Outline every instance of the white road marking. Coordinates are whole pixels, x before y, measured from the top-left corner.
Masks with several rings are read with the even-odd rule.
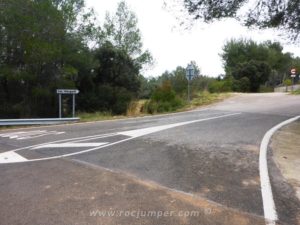
[[[0,137],[4,137],[5,138],[21,140],[30,139],[36,138],[48,135],[57,135],[65,133],[65,132],[52,131],[42,130],[33,130],[35,131],[31,131],[25,132],[26,131],[18,132],[13,132],[0,134]]]
[[[35,149],[50,148],[72,148],[89,147],[97,147],[108,144],[107,142],[103,142],[99,143],[66,143],[52,144],[44,145],[37,147],[33,148],[35,151]]]
[[[271,138],[276,131],[282,127],[286,125],[299,119],[300,119],[300,115],[296,117],[292,118],[281,123],[275,126],[267,132],[264,136],[260,146],[259,165],[260,179],[261,185],[261,189],[263,204],[264,214],[265,220],[267,225],[275,225],[278,218],[274,201],[271,184],[270,181],[268,170],[267,159],[267,152],[269,143]]]
[[[106,144],[89,149],[71,153],[67,154],[49,157],[44,158],[32,159],[25,159],[25,157],[23,161],[17,161],[22,162],[28,161],[26,162],[40,161],[54,159],[77,155],[89,152],[94,151],[107,147],[122,143],[136,138],[142,136],[153,133],[161,131],[168,129],[186,125],[194,123],[212,120],[217,119],[239,115],[242,113],[234,113],[230,114],[227,114],[219,116],[210,117],[208,118],[190,121],[172,124],[153,127],[133,130],[129,131],[107,134],[96,135],[84,137],[74,138],[46,143],[17,149],[8,152],[14,152],[37,148],[47,145],[58,143],[62,144],[65,143],[69,143],[76,140],[76,143],[83,141],[100,138],[121,135],[130,137],[116,142]],[[7,161],[5,162],[0,162],[1,163],[14,163]],[[2,154],[6,153],[0,153],[0,159]]]
[[[16,153],[12,151],[8,151],[10,152],[5,152],[0,154],[0,164],[3,163],[10,163],[23,162],[27,161],[27,159]]]
[[[209,120],[221,118],[237,115],[242,114],[240,113],[232,113],[234,114],[229,114],[218,116],[207,118],[190,121],[172,124],[159,126],[147,128],[133,130],[129,131],[121,132],[117,133],[125,136],[138,137],[161,131],[164,130],[177,127],[199,122],[201,122]]]

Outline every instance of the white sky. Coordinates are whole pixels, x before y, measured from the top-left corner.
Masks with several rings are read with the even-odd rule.
[[[260,42],[268,40],[277,41],[281,40],[275,36],[275,32],[267,31],[248,30],[240,25],[234,20],[221,21],[210,25],[201,24],[199,21],[189,30],[180,29],[178,23],[174,15],[163,8],[163,0],[126,0],[129,7],[138,16],[138,26],[141,31],[144,48],[149,50],[155,59],[155,65],[143,73],[147,76],[158,76],[167,70],[172,71],[178,66],[182,66],[186,67],[188,63],[192,60],[196,61],[201,70],[201,74],[212,76],[216,76],[224,73],[222,61],[219,55],[222,51],[222,48],[226,42],[232,38],[250,38],[255,41]],[[115,12],[119,0],[86,0],[86,7],[94,7],[101,25],[103,22],[106,11]],[[292,52],[296,56],[300,56],[300,48],[292,45],[284,45],[284,51]]]

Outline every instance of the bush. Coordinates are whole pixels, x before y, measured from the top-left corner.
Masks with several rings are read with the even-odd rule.
[[[234,80],[233,83],[233,88],[232,86],[233,91],[238,92],[249,92],[250,90],[250,82],[249,78],[245,77],[243,77],[239,80]]]
[[[262,93],[267,93],[274,92],[274,88],[273,88],[269,86],[261,85],[260,88],[259,92]]]
[[[176,110],[184,105],[182,100],[178,97],[176,95],[174,91],[171,86],[170,82],[169,81],[165,81],[162,86],[156,89],[151,97],[150,101],[147,102],[144,107],[147,111],[147,112],[152,114],[155,113],[167,112],[176,111]]]
[[[233,81],[230,79],[225,79],[227,80],[222,80],[220,81],[216,80],[210,83],[208,87],[209,92],[213,93],[228,92],[232,91]]]

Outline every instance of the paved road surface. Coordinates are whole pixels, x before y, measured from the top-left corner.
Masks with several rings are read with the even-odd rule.
[[[182,113],[166,115],[122,120],[36,128],[0,131],[0,195],[0,224],[67,224],[71,225],[116,224],[264,224],[259,172],[259,147],[264,134],[275,125],[292,117],[300,115],[300,97],[276,93],[270,94],[258,94],[240,95],[210,107]],[[299,212],[300,204],[291,190],[287,192],[278,175],[278,171],[270,156],[269,164],[276,205],[280,220],[279,224],[300,224]],[[147,212],[155,210],[156,215],[137,216],[139,210]],[[97,210],[102,212],[112,210],[119,215],[98,215]],[[194,211],[200,212],[196,215],[187,215]],[[160,212],[169,213],[173,214],[160,216]],[[8,161],[17,163],[2,164]]]

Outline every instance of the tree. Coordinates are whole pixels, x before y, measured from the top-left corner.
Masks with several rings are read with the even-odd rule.
[[[178,4],[183,4],[184,7],[194,20],[200,20],[206,22],[212,22],[212,21],[224,18],[235,18],[242,22],[245,26],[255,26],[261,28],[276,28],[285,30],[291,39],[295,40],[299,38],[300,22],[300,4],[299,0],[262,0],[258,1],[250,0],[252,1],[244,0],[225,0],[221,1],[201,0],[177,0]]]
[[[0,117],[27,117],[56,116],[56,101],[55,88],[74,88],[78,80],[79,74],[86,73],[89,69],[84,68],[91,57],[86,57],[90,53],[87,47],[87,41],[88,33],[90,36],[88,21],[91,15],[90,11],[87,15],[84,11],[83,0],[45,0],[41,1],[37,0],[26,1],[18,0],[2,0],[0,4],[0,96],[1,100]],[[85,18],[78,20],[79,15]],[[83,52],[84,57],[80,57]],[[82,59],[80,63],[78,59]],[[77,64],[81,64],[80,68]]]
[[[233,39],[225,44],[223,48],[223,52],[221,55],[222,59],[223,59],[226,76],[232,76],[234,71],[236,72],[238,65],[248,62],[252,60],[263,62],[269,65],[271,71],[269,75],[267,85],[273,87],[281,83],[284,78],[289,71],[290,68],[293,63],[293,58],[291,54],[282,52],[283,48],[278,42],[272,42],[268,41],[263,43],[258,44],[251,40],[247,40],[241,39],[237,40]],[[243,77],[238,78],[234,77],[235,79],[239,79]]]
[[[233,70],[232,75],[236,80],[240,80],[243,87],[244,88],[245,84],[248,90],[248,87],[247,87],[250,81],[250,85],[249,90],[252,92],[258,92],[261,85],[265,84],[265,83],[268,79],[271,69],[269,65],[267,63],[260,61],[251,60],[251,61],[243,63],[238,64],[236,68]],[[248,91],[244,89],[240,91]]]
[[[151,64],[153,59],[149,51],[143,51],[143,47],[141,35],[139,28],[137,28],[138,20],[134,12],[130,11],[130,10],[125,1],[121,1],[118,5],[116,13],[112,17],[108,12],[105,20],[100,38],[100,45],[108,41],[114,45],[114,46],[123,51],[132,58],[137,65],[141,68],[147,64]]]
[[[121,114],[126,112],[128,105],[132,99],[138,96],[140,85],[139,70],[136,65],[130,57],[122,50],[114,47],[111,43],[107,42],[99,48],[96,52],[96,58],[98,62],[98,67],[96,68],[94,82],[96,86],[94,101],[95,99],[94,103],[90,105],[88,109],[110,111],[115,114]]]

